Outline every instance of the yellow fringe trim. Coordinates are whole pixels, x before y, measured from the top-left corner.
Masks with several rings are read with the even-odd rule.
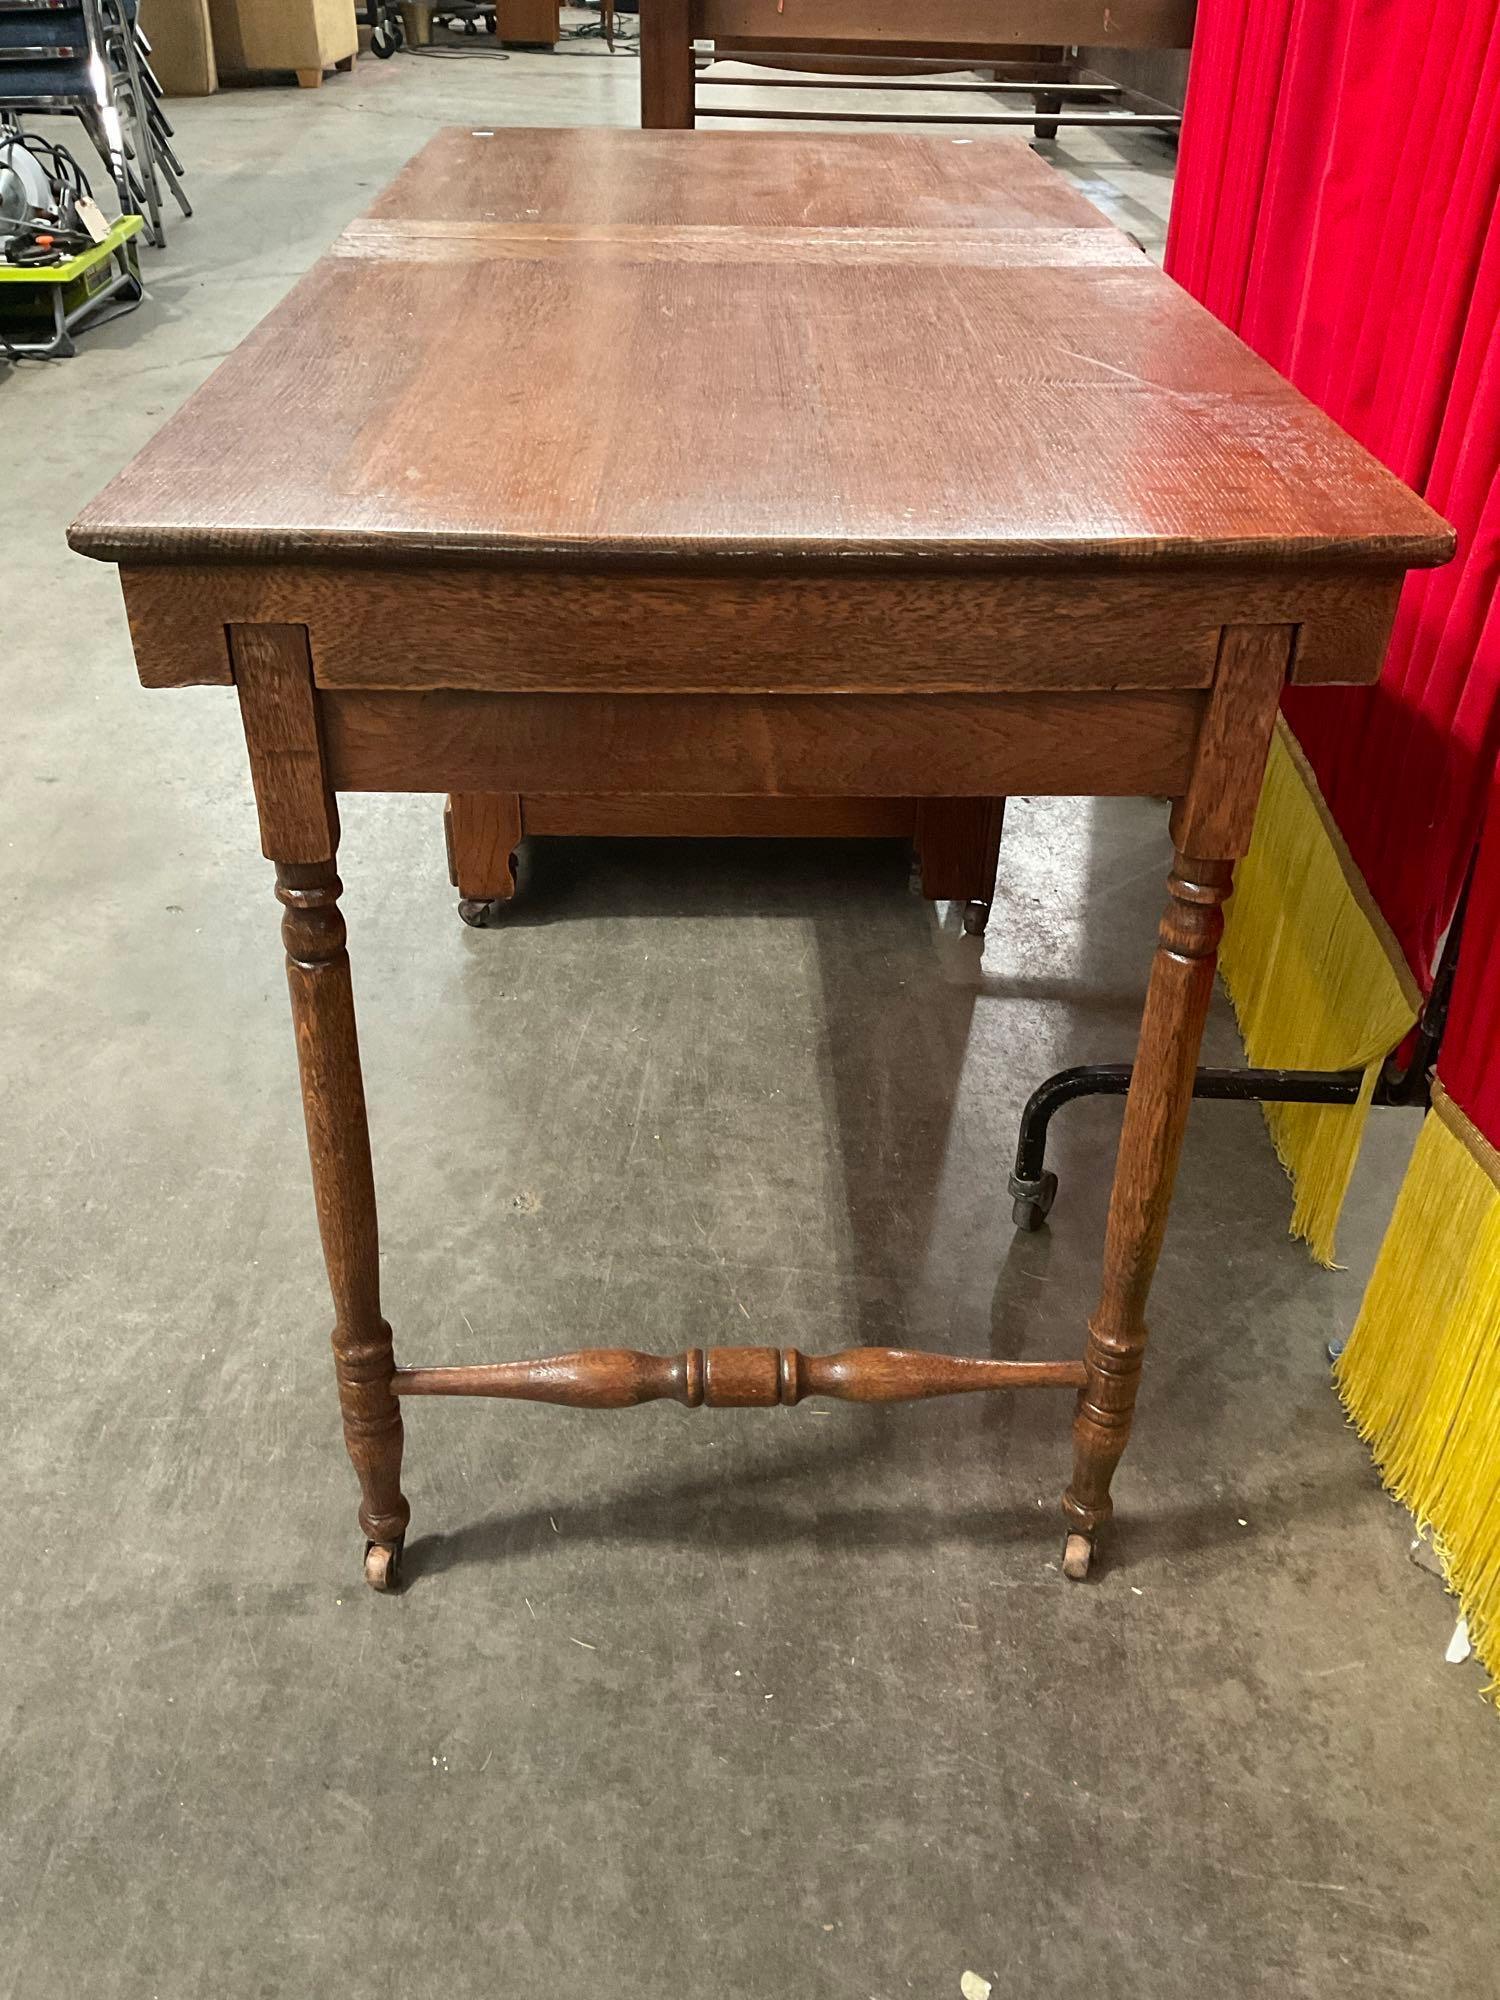
[[[1374,1087],[1383,1061],[1411,1029],[1420,1008],[1421,995],[1389,928],[1381,918],[1321,797],[1315,778],[1290,730],[1279,721],[1265,776],[1251,850],[1239,866],[1220,962],[1251,1064],[1268,1067],[1365,1070],[1364,1089],[1356,1106],[1265,1105],[1272,1141],[1295,1186],[1291,1233],[1305,1239],[1318,1262],[1333,1266],[1336,1225],[1355,1165]]]
[[[1386,1485],[1432,1534],[1461,1605],[1475,1651],[1496,1680],[1500,1680],[1500,1157],[1440,1090],[1419,1139],[1358,1318],[1336,1368],[1339,1391],[1361,1436],[1370,1444]]]

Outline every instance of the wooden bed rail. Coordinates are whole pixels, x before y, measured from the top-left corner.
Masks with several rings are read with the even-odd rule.
[[[484,1365],[396,1369],[391,1386],[397,1395],[456,1395],[518,1399],[592,1408],[620,1408],[670,1398],[690,1407],[764,1407],[795,1404],[809,1395],[881,1404],[958,1393],[1034,1387],[1083,1387],[1086,1373],[1083,1361],[1016,1362],[989,1358],[955,1357],[884,1347],[856,1348],[825,1356],[806,1356],[794,1348],[726,1347],[663,1356],[625,1348],[598,1348],[543,1358]]]

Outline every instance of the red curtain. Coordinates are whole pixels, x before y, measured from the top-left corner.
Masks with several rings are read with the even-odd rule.
[[[1469,897],[1454,995],[1439,1061],[1443,1082],[1452,1099],[1494,1147],[1500,1148],[1500,782],[1496,780]]]
[[[1455,563],[1409,579],[1382,679],[1376,689],[1293,690],[1285,710],[1370,890],[1424,987],[1474,852],[1500,753],[1500,615],[1495,604],[1500,532],[1500,14],[1495,0],[1202,0],[1167,255],[1168,271],[1442,512],[1459,531]],[[1492,934],[1500,909],[1500,852],[1489,853],[1473,898],[1442,1070],[1456,1098],[1493,1141],[1500,1137],[1500,1083],[1482,1083],[1486,1056],[1500,1045],[1500,964]]]

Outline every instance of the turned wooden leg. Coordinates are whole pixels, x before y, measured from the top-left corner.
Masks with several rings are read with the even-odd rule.
[[[344,921],[338,907],[340,883],[331,860],[314,864],[277,863],[277,896],[284,906],[283,935],[317,1211],[336,1315],[333,1333],[334,1359],[346,1444],[361,1486],[360,1524],[369,1543],[390,1552],[373,1581],[383,1583],[404,1539],[410,1512],[400,1487],[403,1434],[399,1403],[391,1388],[395,1367],[391,1330],[380,1311],[377,1216]]]
[[[1075,1413],[1073,1477],[1062,1502],[1068,1531],[1063,1568],[1075,1580],[1087,1574],[1096,1533],[1111,1516],[1111,1479],[1128,1441],[1147,1337],[1146,1304],[1164,1233],[1187,1117],[1235,859],[1247,849],[1277,706],[1296,635],[1291,627],[1226,627],[1200,730],[1188,792],[1172,814],[1174,856],[1126,1106],[1107,1224],[1102,1289],[1085,1348],[1086,1378]]]
[[[920,862],[922,894],[930,900],[959,901],[965,903],[964,930],[973,936],[982,934],[988,921],[994,893],[1005,810],[1004,798],[931,798],[917,802],[916,843]]]
[[[446,802],[444,823],[450,878],[460,895],[459,912],[465,922],[483,929],[498,920],[516,891],[515,853],[522,836],[521,798],[513,794],[480,794],[451,794]]]
[[[315,1199],[335,1314],[333,1350],[345,1439],[361,1488],[359,1522],[366,1536],[366,1579],[381,1590],[395,1583],[410,1511],[400,1485],[403,1438],[391,1332],[380,1311],[377,1215],[350,974],[335,862],[339,825],[324,769],[306,631],[292,626],[231,627],[232,653],[266,854],[276,864],[276,893],[284,909],[282,927]]]
[[[1074,1428],[1074,1470],[1062,1507],[1071,1531],[1064,1561],[1070,1575],[1087,1568],[1087,1551],[1071,1545],[1079,1535],[1089,1541],[1111,1513],[1110,1482],[1129,1435],[1147,1335],[1144,1307],[1162,1241],[1192,1094],[1193,1075],[1213,984],[1224,899],[1232,883],[1232,861],[1189,858],[1178,851],[1174,860],[1126,1107],[1107,1227],[1102,1293],[1085,1348],[1087,1380],[1080,1394]]]

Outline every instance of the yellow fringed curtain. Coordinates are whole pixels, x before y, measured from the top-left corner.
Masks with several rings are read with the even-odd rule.
[[[1421,993],[1322,802],[1315,779],[1284,721],[1272,745],[1251,852],[1239,866],[1220,961],[1251,1064],[1287,1068],[1364,1069],[1364,1091],[1356,1107],[1268,1104],[1265,1114],[1276,1149],[1295,1186],[1292,1233],[1305,1239],[1319,1263],[1333,1264],[1335,1226],[1357,1157],[1371,1095],[1384,1059],[1404,1039],[1420,1011]]]
[[[1356,1325],[1338,1362],[1337,1376],[1344,1403],[1391,1490],[1434,1535],[1440,1556],[1465,1613],[1473,1646],[1494,1677],[1500,1680],[1500,1156],[1440,1088],[1422,1131]]]

